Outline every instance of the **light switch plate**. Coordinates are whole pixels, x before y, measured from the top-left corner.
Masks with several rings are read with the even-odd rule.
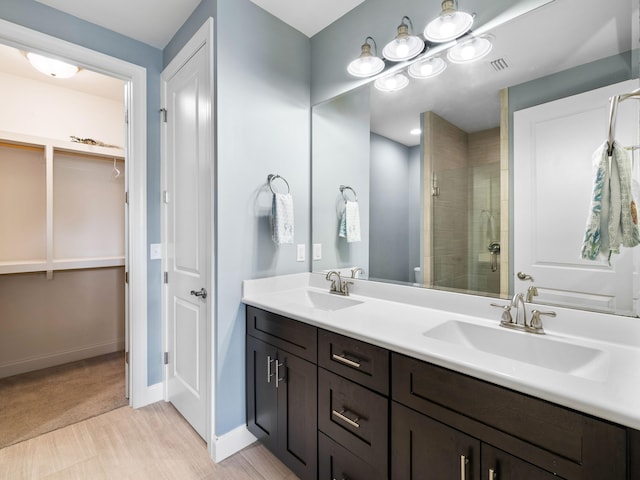
[[[298,244],[297,247],[297,255],[296,260],[299,262],[301,262],[305,260],[305,244]]]
[[[160,244],[151,244],[150,247],[150,259],[152,260],[157,259],[161,259],[162,257],[162,245]]]
[[[313,244],[313,260],[321,260],[322,258],[322,249],[321,244],[317,243],[315,244]]]

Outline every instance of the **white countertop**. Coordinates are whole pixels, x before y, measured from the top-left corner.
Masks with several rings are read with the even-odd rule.
[[[426,331],[452,320],[498,329],[495,334],[512,331],[498,327],[501,311],[492,307],[490,303],[509,303],[494,298],[461,294],[359,280],[355,280],[349,297],[341,297],[362,303],[332,311],[310,307],[294,300],[307,292],[327,293],[329,284],[321,274],[304,273],[243,281],[243,302],[247,304],[404,354],[614,422],[640,430],[640,319],[538,305],[540,310],[554,310],[557,314],[556,318],[543,317],[545,334],[543,341],[562,342],[597,350],[603,352],[594,368],[569,372],[542,367],[522,361],[425,336]],[[537,334],[513,331],[514,335],[526,335],[538,342]],[[527,305],[528,313],[536,306]]]

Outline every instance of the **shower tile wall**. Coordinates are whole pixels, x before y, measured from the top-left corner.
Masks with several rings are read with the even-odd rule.
[[[425,192],[425,211],[431,210],[432,221],[425,220],[425,238],[431,238],[432,249],[425,248],[425,266],[431,265],[431,286],[455,289],[466,289],[468,269],[467,261],[468,229],[467,221],[468,197],[464,192],[468,191],[467,157],[468,147],[467,133],[432,112],[427,112],[424,119],[425,143]],[[438,186],[439,194],[433,196],[430,186]],[[435,173],[435,183],[430,173]]]
[[[425,145],[425,202],[425,246],[424,250],[425,282],[431,286],[457,290],[471,290],[499,293],[499,262],[497,272],[491,272],[488,243],[499,240],[500,216],[500,128],[469,134],[430,111],[424,117]],[[439,194],[433,195],[432,186],[437,186]]]

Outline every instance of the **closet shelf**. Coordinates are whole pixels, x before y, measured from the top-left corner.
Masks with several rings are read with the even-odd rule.
[[[60,152],[86,154],[99,157],[110,158],[117,157],[115,158],[124,159],[124,150],[120,148],[105,147],[74,142],[54,139],[12,132],[0,131],[0,144],[19,146],[34,149],[50,147],[54,150]]]
[[[121,266],[125,265],[125,257],[94,257],[96,258],[76,259],[62,259],[54,260],[53,263],[49,263],[45,260],[39,260],[14,262],[6,261],[0,262],[0,275],[4,274],[31,273],[53,271],[104,268]]]

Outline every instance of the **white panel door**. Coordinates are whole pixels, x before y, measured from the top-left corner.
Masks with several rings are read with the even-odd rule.
[[[613,255],[611,267],[605,259],[594,261],[583,260],[580,255],[592,193],[592,154],[607,138],[609,114],[609,98],[615,94],[627,93],[637,88],[637,81],[628,81],[514,112],[514,273],[524,272],[532,276],[539,292],[536,302],[572,306],[600,310],[633,311],[634,251],[623,247],[621,255]],[[619,104],[617,119],[616,139],[626,146],[636,145],[637,100],[628,100]],[[516,292],[525,290],[530,283],[520,281],[515,275],[514,288]]]
[[[207,438],[207,418],[208,386],[206,342],[212,297],[210,293],[210,230],[211,207],[208,129],[210,116],[206,49],[202,46],[166,83],[167,120],[166,131],[166,173],[167,257],[166,262],[168,275],[167,296],[167,342],[168,346],[167,391],[168,399],[203,438]]]

